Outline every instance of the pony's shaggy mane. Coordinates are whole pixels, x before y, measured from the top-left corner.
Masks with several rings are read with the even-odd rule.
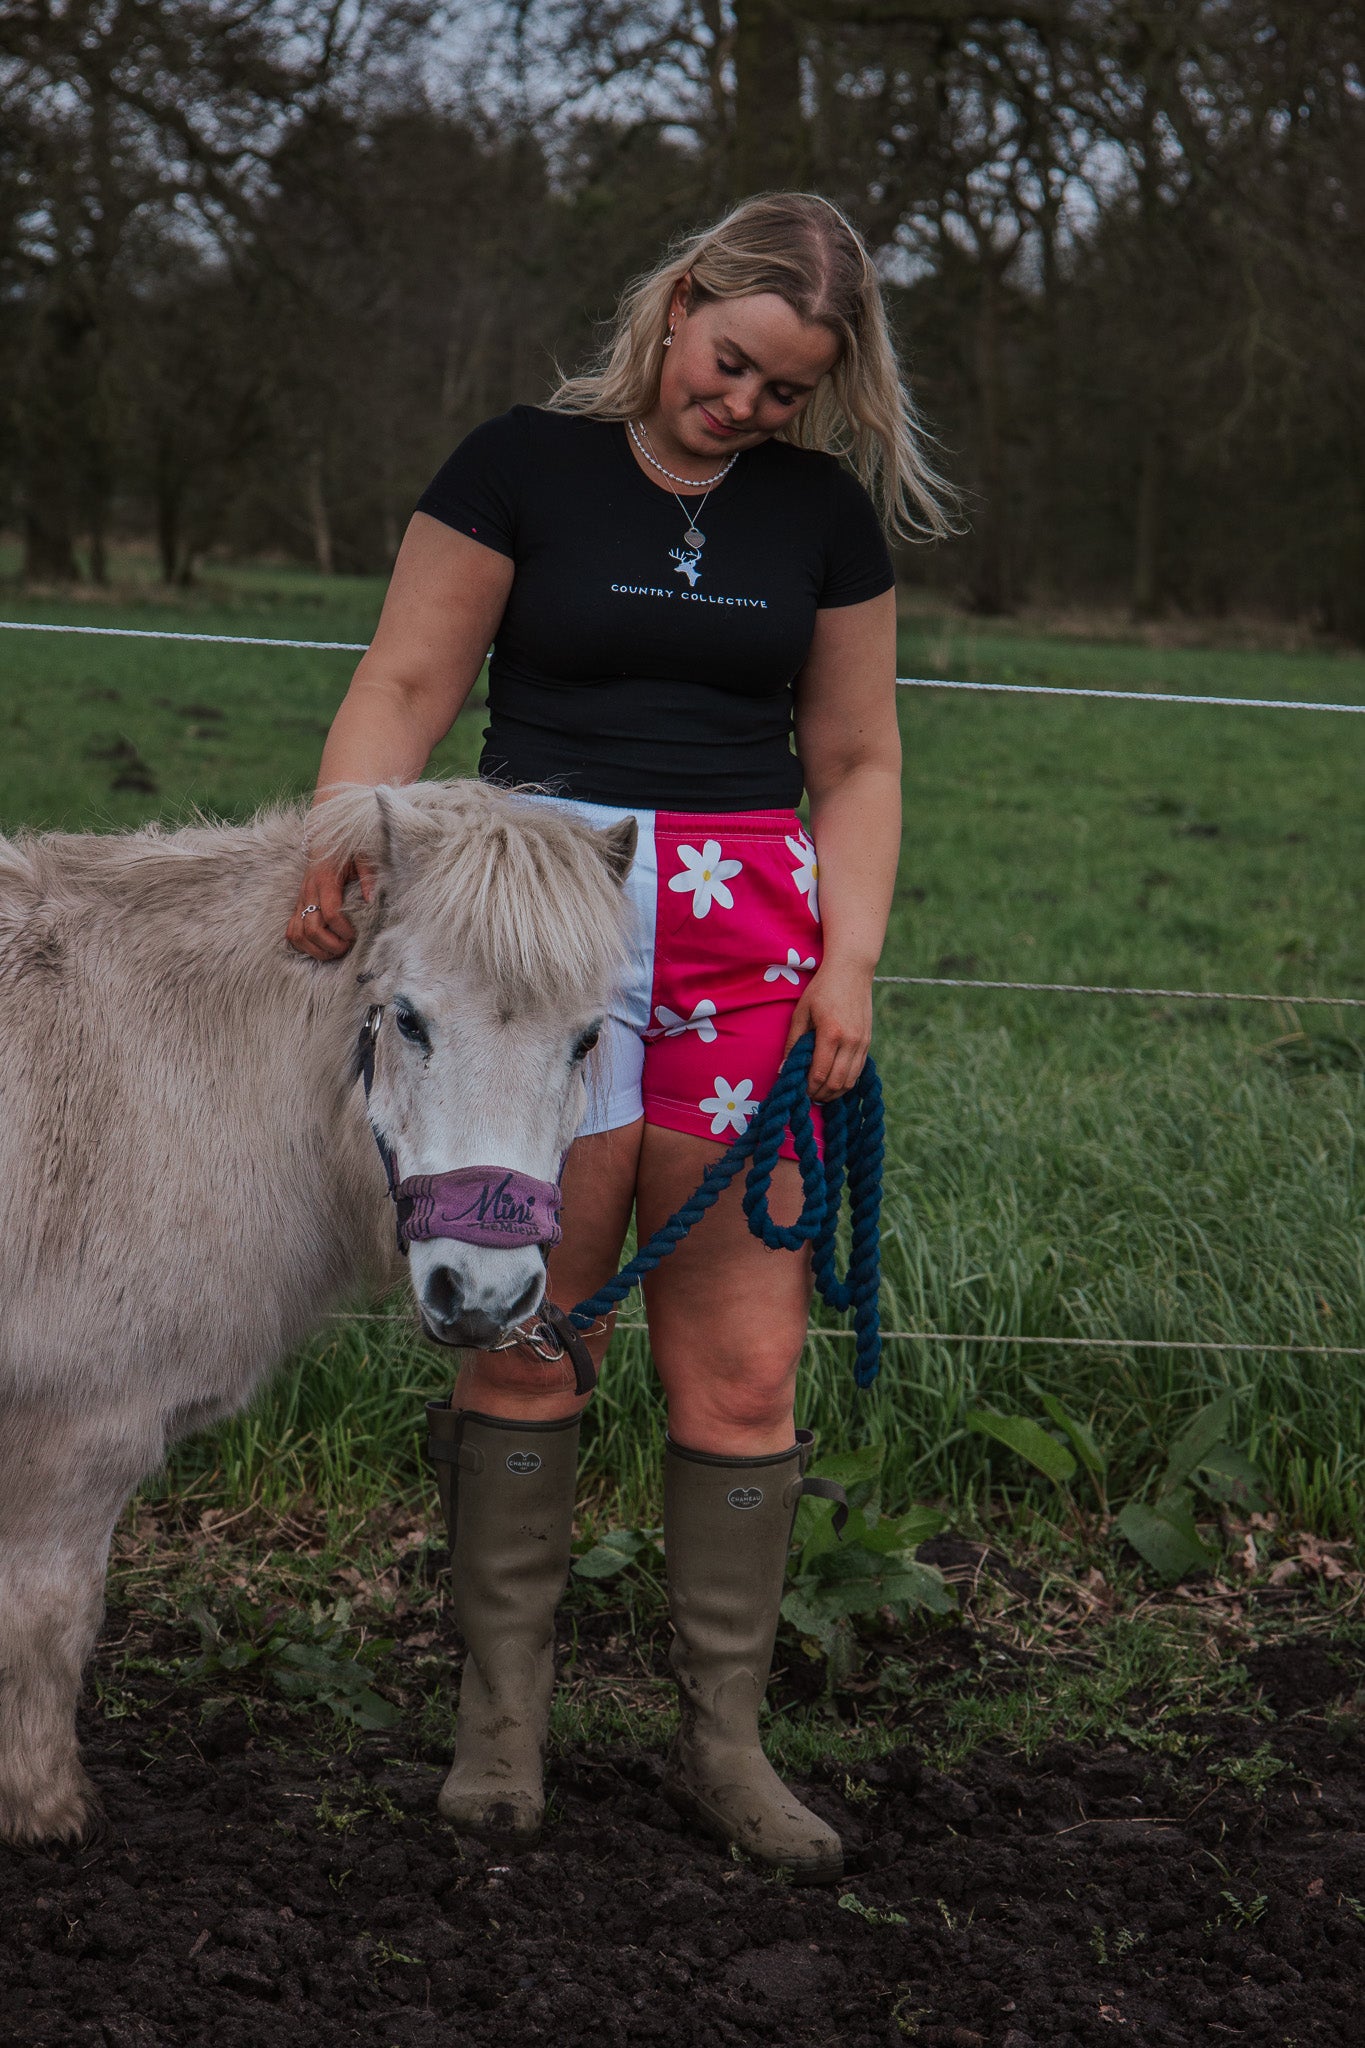
[[[179,940],[182,949],[274,953],[283,943],[283,906],[262,926],[259,906],[243,917],[230,908],[249,879],[275,872],[291,891],[307,857],[369,861],[377,873],[383,897],[377,927],[418,916],[461,951],[472,969],[518,1005],[554,1002],[565,986],[616,985],[625,954],[627,914],[622,888],[620,850],[571,812],[465,779],[379,787],[342,785],[306,816],[299,805],[268,806],[243,826],[197,822],[168,832],[155,824],[119,833],[21,835],[0,841],[0,940],[38,906],[82,912],[97,903],[96,931],[126,917],[132,930],[192,897],[198,914]],[[357,915],[362,937],[369,919]]]
[[[624,898],[601,834],[569,812],[468,780],[379,787],[339,786],[311,813],[307,829],[308,853],[333,860],[368,859],[403,907],[415,897],[428,917],[466,951],[475,969],[519,1001],[552,1001],[563,984],[615,983],[622,967],[625,939]]]

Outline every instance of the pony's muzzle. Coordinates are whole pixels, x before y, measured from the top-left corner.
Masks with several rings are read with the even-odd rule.
[[[448,1256],[455,1248],[447,1243],[430,1246],[428,1255],[433,1261],[421,1277],[414,1271],[413,1278],[421,1315],[431,1336],[443,1344],[463,1348],[488,1348],[497,1344],[511,1328],[524,1321],[539,1306],[545,1291],[546,1274],[542,1256],[530,1247],[486,1254],[475,1267],[455,1262]]]

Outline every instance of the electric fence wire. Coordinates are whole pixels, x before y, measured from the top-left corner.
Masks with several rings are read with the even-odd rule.
[[[888,975],[875,977],[879,985],[951,988],[967,990],[1061,994],[1168,1001],[1245,1003],[1297,1007],[1365,1008],[1365,997],[1190,990],[1095,984],[1051,983],[937,976]],[[897,677],[898,687],[989,694],[1007,694],[1204,707],[1312,712],[1365,715],[1365,705],[1276,698],[1212,696],[1184,693],[907,677]],[[880,1331],[884,1342],[1009,1345],[1056,1345],[1096,1349],[1148,1349],[1365,1358],[1365,1347],[1239,1342],[1030,1335],[1019,1333],[959,1333],[912,1331]],[[0,630],[355,653],[369,651],[367,643],[0,620]],[[406,1316],[352,1314],[334,1320],[408,1322]],[[846,1330],[815,1330],[812,1336],[850,1341],[856,1333]],[[620,1331],[645,1331],[644,1323],[618,1324]]]
[[[995,991],[1066,994],[1202,1002],[1250,1003],[1291,1008],[1303,1005],[1365,1009],[1365,999],[1341,996],[1186,990],[1122,985],[1099,985],[957,978],[937,976],[879,975],[873,978],[878,985],[932,987]]]
[[[1092,1350],[1144,1350],[1241,1354],[1365,1358],[1365,1346],[1301,1344],[1293,1341],[1139,1338],[1028,1333],[956,1332],[882,1329],[878,1332],[881,1341],[931,1344],[1042,1347],[1056,1346]],[[361,1324],[374,1322],[404,1324],[416,1334],[418,1326],[415,1316],[378,1309],[373,1311],[338,1311],[328,1321]],[[857,1331],[811,1326],[807,1340],[855,1341]],[[644,1321],[616,1322],[613,1334],[647,1334],[648,1326]]]
[[[1062,686],[1027,683],[1001,683],[936,678],[896,677],[897,685],[905,688],[1106,700],[1151,704],[1172,704],[1213,708],[1239,708],[1365,715],[1365,705],[1278,698],[1221,696],[1142,690],[1128,691],[1088,686]],[[0,630],[39,632],[303,650],[367,652],[370,643],[202,633],[179,630],[112,627],[0,619]]]
[[[1172,704],[1207,707],[1321,712],[1365,715],[1365,704],[1348,704],[1292,699],[1220,696],[1143,690],[1127,691],[1089,686],[1054,686],[1026,683],[1005,683],[897,677],[898,686],[907,688],[1107,700],[1151,704]]]
[[[213,634],[181,631],[122,628],[0,620],[0,630],[9,630],[212,644],[334,651],[367,652],[369,644],[254,636]]]
[[[1298,1006],[1365,1008],[1365,998],[1335,996],[1187,990],[1122,986],[955,978],[939,976],[876,976],[878,984],[1136,998],[1145,1000],[1244,1003]],[[1078,686],[1066,687],[898,677],[899,687],[1006,693],[1219,707],[1294,710],[1357,714],[1365,713],[1365,706],[1279,699],[1206,696],[1144,691],[1120,691]],[[0,630],[63,633],[228,645],[328,651],[366,652],[369,643],[309,640],[0,620]]]

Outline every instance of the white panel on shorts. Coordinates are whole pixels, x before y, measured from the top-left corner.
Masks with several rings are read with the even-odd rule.
[[[586,1067],[587,1111],[577,1135],[596,1134],[628,1125],[643,1116],[642,1078],[645,1049],[643,1035],[651,1020],[650,1005],[654,979],[658,884],[654,810],[615,807],[575,799],[525,794],[525,800],[563,805],[600,831],[633,815],[639,832],[636,854],[626,884],[626,896],[634,917],[634,934],[622,982],[615,992],[598,1044]]]

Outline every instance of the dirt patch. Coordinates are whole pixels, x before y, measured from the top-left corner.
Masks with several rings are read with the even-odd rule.
[[[983,1751],[948,1776],[921,1761],[933,1714],[877,1762],[841,1765],[839,1724],[805,1790],[852,1844],[848,1879],[828,1891],[776,1884],[687,1833],[659,1796],[657,1756],[606,1744],[570,1744],[552,1766],[552,1825],[539,1849],[512,1859],[460,1843],[434,1816],[445,1751],[411,1725],[347,1740],[329,1714],[290,1712],[244,1674],[240,1693],[126,1675],[84,1722],[87,1761],[106,1801],[109,1831],[82,1853],[0,1854],[0,2040],[43,2048],[436,2048],[438,2044],[810,2044],[1044,2048],[1125,2041],[1169,2048],[1234,2040],[1249,2048],[1356,2042],[1365,1958],[1365,1730],[1346,1704],[1363,1677],[1359,1649],[1334,1652],[1317,1636],[1259,1651],[1248,1668],[1244,1705],[1164,1756],[1130,1745],[1054,1744],[1031,1762]],[[602,1615],[578,1630],[578,1658],[612,1685],[656,1662]],[[980,1641],[954,1626],[926,1634],[917,1657],[926,1680],[959,1667]]]

